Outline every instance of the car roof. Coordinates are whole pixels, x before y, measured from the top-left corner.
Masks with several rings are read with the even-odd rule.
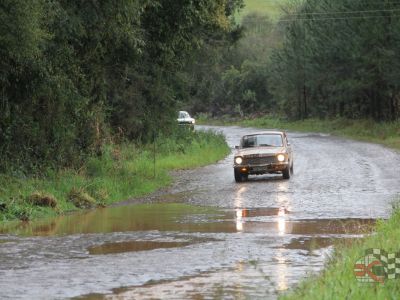
[[[268,131],[257,132],[244,135],[243,136],[261,135],[266,134],[279,134],[281,135],[285,133],[285,131],[272,130],[268,130]]]

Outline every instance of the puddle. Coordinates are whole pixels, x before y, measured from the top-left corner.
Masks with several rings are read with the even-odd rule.
[[[290,222],[285,222],[285,233],[298,234],[304,235],[325,234],[366,234],[372,232],[375,224],[376,224],[376,220],[372,219],[359,219],[356,218],[352,219],[325,219],[305,220]]]
[[[373,231],[375,220],[369,219],[336,219],[322,220],[318,219],[312,220],[300,220],[288,221],[283,218],[277,218],[277,220],[273,222],[267,221],[268,222],[254,221],[246,221],[242,219],[236,223],[237,231],[248,233],[267,233],[281,235],[289,234],[302,235],[313,235],[336,234],[366,234]]]
[[[168,231],[209,232],[215,232],[220,230],[223,232],[235,232],[235,227],[228,223],[215,225],[213,221],[222,213],[214,208],[195,206],[178,203],[162,203],[160,204],[144,204],[125,206],[110,207],[62,216],[48,220],[43,220],[32,222],[22,222],[5,224],[0,229],[0,234],[11,233],[26,236],[47,236],[98,233],[105,233],[135,231],[149,231],[153,230]],[[188,216],[196,216],[196,222],[184,222]]]
[[[90,255],[100,255],[121,253],[128,252],[147,251],[157,249],[161,249],[183,247],[192,244],[191,242],[168,242],[146,241],[127,241],[129,242],[124,242],[108,243],[98,246],[89,247],[88,250]]]
[[[348,245],[354,242],[358,238],[332,237],[303,237],[299,238],[295,238],[288,243],[283,245],[282,248],[295,250],[295,249],[311,251],[332,246],[338,243],[344,244]]]
[[[201,243],[219,242],[224,240],[208,237],[194,237],[190,236],[184,237],[181,236],[178,240],[161,241],[153,240],[133,240],[113,242],[104,243],[100,245],[92,246],[87,248],[87,251],[92,255],[117,254],[118,253],[131,252],[148,251],[157,249],[161,249],[178,248]]]
[[[9,233],[27,236],[47,236],[98,233],[105,233],[135,231],[150,231],[154,230],[162,231],[197,232],[204,233],[234,233],[238,232],[274,234],[281,235],[288,234],[311,235],[336,234],[362,234],[371,232],[375,223],[373,219],[333,219],[289,220],[290,212],[284,208],[268,208],[219,210],[214,208],[195,206],[178,203],[162,203],[160,204],[144,204],[104,208],[81,213],[63,216],[53,219],[34,222],[13,223],[0,227],[0,233]]]

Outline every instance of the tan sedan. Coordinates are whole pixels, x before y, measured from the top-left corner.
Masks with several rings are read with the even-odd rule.
[[[234,175],[236,183],[247,180],[249,175],[258,175],[270,173],[281,173],[284,179],[289,179],[293,171],[293,155],[291,146],[284,131],[268,131],[246,135],[241,138],[240,145],[235,147],[237,151],[234,156]]]

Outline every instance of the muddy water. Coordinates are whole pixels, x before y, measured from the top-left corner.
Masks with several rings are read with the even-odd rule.
[[[275,299],[279,293],[288,289],[310,273],[320,271],[335,244],[344,241],[350,243],[369,233],[376,219],[387,217],[391,210],[391,201],[400,191],[400,180],[394,165],[400,166],[400,155],[377,145],[353,142],[321,135],[289,134],[295,150],[295,176],[288,182],[276,175],[255,177],[240,185],[234,182],[230,157],[214,165],[195,170],[175,172],[176,184],[170,188],[146,198],[127,201],[122,205],[31,223],[16,223],[0,229],[0,299],[62,299],[76,297],[83,299],[206,299],[220,298],[232,299]],[[247,128],[219,128],[224,131],[231,146],[237,145],[240,135],[253,130]]]
[[[147,251],[157,249],[173,248],[178,247],[182,247],[192,244],[189,242],[167,242],[145,241],[129,241],[125,242],[106,243],[99,246],[93,246],[88,248],[89,255],[101,255],[121,253],[126,252],[143,251]]]

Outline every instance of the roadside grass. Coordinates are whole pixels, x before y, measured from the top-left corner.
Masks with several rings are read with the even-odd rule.
[[[206,165],[218,161],[227,155],[230,150],[226,143],[223,135],[212,132],[191,132],[187,130],[182,130],[170,137],[161,137],[156,140],[156,158],[154,166],[154,145],[136,145],[132,144],[112,145],[106,146],[101,157],[92,157],[78,170],[67,169],[58,171],[50,170],[40,176],[33,177],[11,174],[0,174],[0,222],[17,219],[28,220],[48,216],[52,216],[79,209],[76,205],[84,207],[106,206],[112,203],[148,194],[171,183],[173,179],[169,174],[171,170],[192,168]],[[52,205],[56,202],[56,207],[37,205],[45,202],[38,199],[37,195],[42,195],[49,198]],[[35,201],[31,201],[32,195],[36,195]]]
[[[384,284],[378,283],[362,283],[358,282],[354,273],[354,266],[357,261],[365,256],[365,250],[371,248],[383,249],[389,253],[396,253],[400,251],[400,209],[396,207],[390,219],[386,221],[379,221],[376,226],[376,233],[359,240],[355,240],[350,246],[340,245],[336,245],[332,258],[329,260],[325,269],[320,275],[316,274],[304,281],[294,290],[280,296],[279,299],[283,300],[300,299],[353,299],[357,300],[372,299],[398,299],[400,292],[400,279],[386,279]]]
[[[379,123],[372,120],[351,120],[342,118],[321,120],[319,119],[309,119],[297,121],[290,121],[271,116],[243,119],[234,119],[227,117],[222,117],[217,120],[209,119],[205,116],[200,116],[198,123],[221,125],[236,125],[267,129],[276,129],[289,130],[303,132],[312,132],[327,133],[343,137],[351,138],[357,140],[381,144],[395,149],[400,150],[400,121],[392,122],[385,122]]]

